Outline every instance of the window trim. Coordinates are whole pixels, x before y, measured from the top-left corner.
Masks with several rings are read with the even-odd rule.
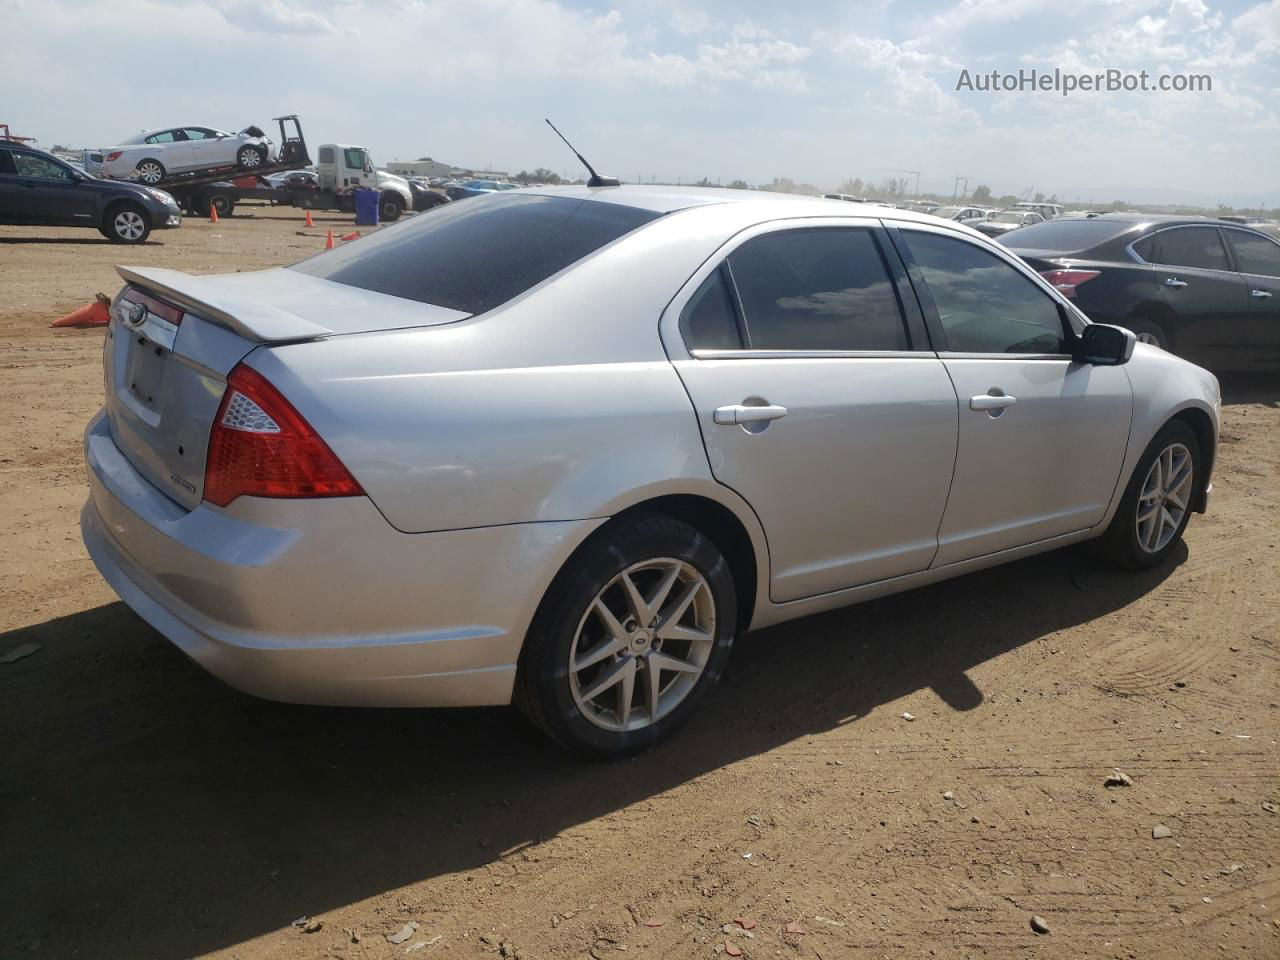
[[[885,225],[890,238],[907,268],[907,274],[916,293],[937,355],[945,359],[992,359],[1020,361],[1073,360],[1074,353],[990,353],[952,350],[931,292],[920,268],[914,259],[903,233],[912,231],[939,235],[967,243],[994,256],[1015,270],[1043,292],[1057,308],[1065,344],[1072,345],[1080,338],[1080,330],[1090,322],[1070,306],[1056,289],[1024,262],[990,242],[975,242],[974,238],[945,227],[906,221],[896,221]]]
[[[1235,272],[1242,276],[1254,276],[1280,280],[1280,274],[1257,273],[1244,270],[1230,239],[1230,234],[1233,232],[1270,243],[1280,251],[1280,241],[1273,238],[1259,231],[1251,230],[1239,225],[1217,227],[1225,239],[1225,246],[1229,256],[1235,267]]]
[[[673,331],[689,359],[790,359],[857,358],[935,356],[924,329],[923,317],[914,314],[903,286],[905,275],[892,244],[884,234],[883,224],[875,218],[859,216],[845,218],[828,216],[811,218],[792,218],[763,222],[744,229],[728,239],[685,284],[669,304],[668,311],[674,311]],[[882,265],[891,284],[907,348],[900,350],[885,351],[867,350],[757,349],[750,346],[750,330],[740,292],[729,260],[733,253],[749,242],[762,236],[801,230],[823,230],[827,229],[866,230],[881,257]],[[710,274],[722,268],[727,281],[743,347],[737,350],[712,350],[690,347],[680,326],[684,310]]]

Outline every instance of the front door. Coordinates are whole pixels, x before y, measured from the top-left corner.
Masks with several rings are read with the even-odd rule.
[[[672,360],[695,406],[713,475],[745,499],[759,516],[769,545],[771,599],[780,603],[927,569],[937,549],[937,535],[955,458],[956,397],[942,363],[920,338],[913,344],[905,324],[900,289],[891,276],[892,253],[875,221],[837,220],[842,225],[762,228],[744,237],[684,303],[677,299],[682,340],[690,356]]]
[[[95,191],[89,183],[79,178],[70,168],[43,155],[14,150],[12,156],[17,175],[16,180],[15,202],[22,222],[43,225],[83,225],[96,226],[98,222]]]
[[[1280,363],[1280,243],[1257,233],[1225,227],[1223,231],[1232,250],[1237,267],[1243,278],[1250,302],[1250,315],[1238,332],[1235,351],[1227,367],[1275,369]]]
[[[1071,331],[1063,308],[1011,258],[957,235],[929,228],[902,228],[897,234],[917,267],[913,275],[959,401],[959,436],[954,478],[939,533],[936,567],[1088,529],[1103,519],[1117,484],[1127,443],[1132,411],[1131,387],[1123,368],[1075,363],[1070,356]]]

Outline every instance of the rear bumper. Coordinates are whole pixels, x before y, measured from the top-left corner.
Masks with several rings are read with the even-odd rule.
[[[81,517],[82,536],[89,553],[105,580],[135,612],[212,674],[246,693],[286,702],[364,706],[472,706],[509,703],[520,645],[540,597],[565,558],[598,521],[516,525],[424,534],[400,534],[365,497],[286,501],[242,497],[224,510],[204,503],[190,512],[172,502],[137,473],[113,442],[104,417],[99,413],[86,430],[85,447],[91,491]]]

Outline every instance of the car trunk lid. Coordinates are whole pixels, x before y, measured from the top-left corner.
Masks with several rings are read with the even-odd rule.
[[[180,505],[192,510],[202,500],[209,435],[231,370],[253,350],[367,331],[444,323],[467,316],[456,311],[402,300],[283,270],[203,278],[165,269],[117,267],[126,285],[113,302],[103,358],[107,417],[113,439],[122,452],[146,479]]]

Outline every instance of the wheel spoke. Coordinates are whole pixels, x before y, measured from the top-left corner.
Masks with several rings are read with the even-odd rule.
[[[652,596],[646,605],[646,619],[641,622],[641,626],[648,626],[652,624],[664,605],[681,572],[681,567],[673,562],[656,588]]]
[[[661,615],[655,628],[656,636],[664,636],[663,631],[677,625],[684,616],[698,593],[702,588],[704,584],[700,577],[687,586],[671,607]],[[654,609],[661,609],[656,605]]]
[[[633,680],[636,667],[634,658],[623,659],[601,671],[600,675],[590,687],[581,693],[581,700],[586,701],[591,701],[605,691],[622,681],[626,675],[630,674]]]
[[[660,683],[660,667],[653,654],[646,657],[642,677],[642,692],[644,696],[645,706],[651,723],[658,719]]]
[[[619,577],[627,600],[629,611],[639,624],[646,625],[648,621],[646,617],[647,605],[631,576],[629,572],[625,572]]]
[[[634,658],[626,661],[630,668],[624,671],[618,688],[616,713],[620,727],[625,729],[629,721],[634,693],[636,674],[639,668],[638,662]]]
[[[660,670],[666,670],[674,672],[693,673],[699,673],[702,667],[662,652],[655,651],[649,655],[650,669],[656,672]]]

